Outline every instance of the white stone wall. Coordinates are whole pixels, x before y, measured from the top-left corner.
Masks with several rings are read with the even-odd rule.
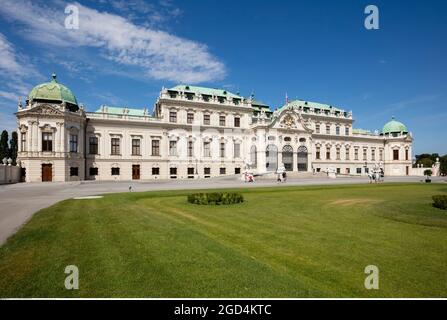
[[[20,168],[21,167],[8,165],[0,164],[0,184],[16,183],[20,181]]]

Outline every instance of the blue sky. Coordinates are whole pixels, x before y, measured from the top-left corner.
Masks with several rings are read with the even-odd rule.
[[[152,107],[161,88],[183,83],[225,88],[249,96],[253,91],[257,99],[276,107],[284,104],[285,96],[326,103],[354,111],[355,127],[373,130],[381,128],[393,115],[408,126],[415,138],[415,153],[430,152],[447,153],[447,34],[447,1],[334,1],[330,0],[308,1],[210,1],[204,0],[184,1],[164,0],[150,1],[136,0],[67,2],[58,0],[35,1],[5,0],[0,7],[0,127],[11,129],[15,126],[14,115],[18,97],[25,96],[34,85],[49,80],[51,73],[56,72],[60,82],[68,86],[88,110],[95,110],[102,104],[126,106],[139,108]],[[365,6],[375,4],[380,12],[380,30],[365,30]],[[64,29],[65,7],[72,3],[80,10],[79,30]]]

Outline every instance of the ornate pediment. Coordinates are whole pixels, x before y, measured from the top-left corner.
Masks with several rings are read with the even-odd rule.
[[[292,130],[301,131],[305,131],[310,132],[311,130],[305,122],[300,113],[292,109],[287,109],[289,110],[285,110],[278,115],[276,119],[272,122],[271,127],[278,129]]]
[[[295,128],[296,126],[296,122],[295,118],[291,115],[290,114],[286,114],[282,119],[279,126],[291,129],[289,128]]]
[[[28,111],[30,113],[42,115],[57,116],[63,116],[64,114],[63,112],[57,109],[57,108],[47,104],[43,104],[45,105],[39,105],[35,107],[34,107]]]

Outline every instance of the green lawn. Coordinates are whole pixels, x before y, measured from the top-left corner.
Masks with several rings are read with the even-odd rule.
[[[92,200],[67,200],[41,211],[0,249],[0,297],[447,297],[447,212],[431,207],[431,195],[447,193],[447,185],[387,184],[377,185],[272,188],[243,190],[246,201],[242,204],[226,206],[202,206],[186,203],[187,191],[115,194]],[[364,286],[364,268],[368,265],[377,265],[380,271],[380,290],[366,290]],[[64,270],[67,265],[77,265],[80,273],[79,291],[69,291],[64,288]]]

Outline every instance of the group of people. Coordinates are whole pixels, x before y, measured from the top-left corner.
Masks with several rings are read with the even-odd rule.
[[[244,175],[245,182],[254,182],[255,180],[254,181],[254,177],[253,173],[247,172],[245,172]]]
[[[383,182],[384,180],[384,172],[383,168],[374,168],[369,174],[368,172],[368,176],[370,180],[370,183],[376,183]]]
[[[282,182],[286,182],[287,178],[287,176],[286,171],[281,171],[283,172],[278,172],[277,175],[277,181],[278,183]]]

